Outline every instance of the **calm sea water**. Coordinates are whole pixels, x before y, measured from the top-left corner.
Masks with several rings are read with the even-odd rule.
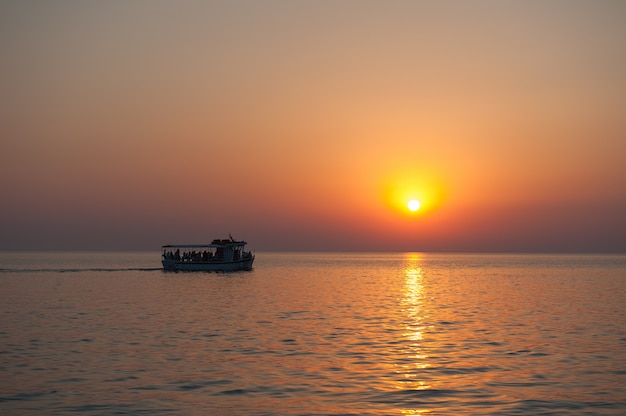
[[[177,273],[160,271],[160,253],[0,253],[0,415],[101,415],[124,414],[212,415],[413,415],[425,413],[485,415],[575,414],[626,415],[626,256],[393,254],[299,254],[257,253],[254,271],[233,273]]]

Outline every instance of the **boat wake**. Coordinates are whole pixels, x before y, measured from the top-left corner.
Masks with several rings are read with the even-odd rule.
[[[0,268],[0,273],[67,273],[90,272],[114,272],[137,271],[158,271],[163,269],[159,267],[154,267],[146,268],[140,267],[138,268],[27,268],[23,269],[17,268]]]

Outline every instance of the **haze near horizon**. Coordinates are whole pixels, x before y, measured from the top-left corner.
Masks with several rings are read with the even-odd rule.
[[[626,252],[626,76],[626,3],[615,1],[340,2],[240,1],[136,1],[131,2],[9,1],[0,2],[0,191],[0,250],[157,250],[161,244],[202,243],[231,234],[260,251],[409,251]]]

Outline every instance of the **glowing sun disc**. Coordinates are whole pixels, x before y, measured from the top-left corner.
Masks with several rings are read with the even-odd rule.
[[[416,200],[413,199],[408,202],[408,209],[411,211],[415,211],[419,210],[420,206],[420,202]]]

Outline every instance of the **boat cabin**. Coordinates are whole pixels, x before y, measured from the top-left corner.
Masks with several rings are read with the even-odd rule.
[[[245,251],[246,241],[236,241],[232,239],[215,239],[209,244],[200,244],[166,245],[162,246],[162,263],[165,270],[230,270],[247,269],[251,268],[255,256],[249,251]]]

